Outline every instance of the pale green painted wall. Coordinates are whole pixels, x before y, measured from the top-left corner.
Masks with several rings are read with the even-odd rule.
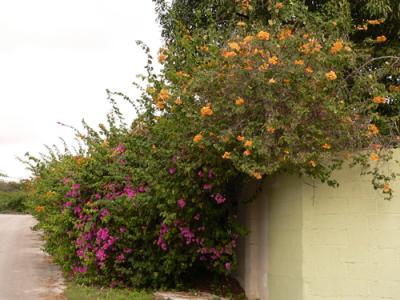
[[[394,184],[395,196],[391,201],[384,200],[381,194],[373,189],[369,178],[360,176],[360,169],[346,169],[334,174],[341,185],[335,189],[309,179],[290,176],[281,176],[263,183],[263,191],[254,203],[241,209],[242,219],[251,230],[250,235],[242,241],[241,247],[238,277],[251,299],[274,300],[367,300],[400,299],[400,184]]]

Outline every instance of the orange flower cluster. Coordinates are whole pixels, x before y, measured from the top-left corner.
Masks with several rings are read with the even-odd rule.
[[[239,137],[238,135],[236,139],[241,142],[244,141],[245,137],[244,139],[244,136],[239,135]]]
[[[322,148],[325,150],[330,150],[331,149],[331,145],[327,143],[323,144]]]
[[[309,74],[312,74],[314,71],[312,67],[311,66],[307,66],[305,69],[305,72]]]
[[[37,206],[36,205],[35,211],[38,213],[40,213],[44,211],[45,207],[43,206],[39,206],[41,205]]]
[[[254,172],[253,171],[252,176],[258,180],[261,180],[262,178],[262,174],[259,172]]]
[[[276,65],[279,63],[279,60],[277,56],[273,56],[269,58],[268,61],[269,64]]]
[[[280,33],[279,32],[278,39],[281,41],[291,37],[293,34],[293,33],[292,29],[289,28],[285,28],[287,29],[283,29]]]
[[[372,153],[370,157],[371,160],[373,161],[377,161],[379,158],[378,154],[374,153]]]
[[[182,105],[183,104],[183,100],[182,102],[181,98],[178,97],[175,101],[175,104],[178,105]]]
[[[270,34],[268,32],[264,31],[261,31],[256,35],[258,39],[263,40],[269,40],[270,38]]]
[[[245,102],[245,100],[244,99],[240,97],[241,98],[237,98],[235,101],[236,106],[242,106]]]
[[[335,72],[333,71],[329,71],[331,72],[327,72],[325,75],[325,76],[328,80],[332,81],[337,79],[337,76]]]
[[[160,63],[164,63],[166,61],[167,57],[164,53],[161,52],[159,55],[158,59]]]
[[[231,152],[224,152],[223,156],[221,157],[224,159],[231,159]]]
[[[383,43],[387,41],[387,37],[383,35],[376,37],[376,42],[379,43]]]
[[[283,8],[283,3],[279,2],[278,1],[275,5],[276,10],[277,9],[279,9]]]
[[[308,43],[302,45],[299,49],[300,52],[307,55],[315,53],[320,52],[320,51],[322,47],[320,43],[315,39],[310,39]]]
[[[390,193],[391,192],[391,188],[389,184],[385,183],[383,186],[383,193]]]
[[[236,52],[232,51],[224,51],[222,54],[225,58],[229,58],[234,57],[237,55]]]
[[[377,104],[380,104],[385,103],[385,98],[381,96],[376,96],[373,98],[373,102]]]
[[[294,63],[296,65],[304,65],[304,60],[295,60]]]
[[[342,41],[341,40],[337,40],[332,46],[330,50],[331,55],[332,54],[336,54],[342,50],[344,46]]]
[[[382,20],[368,20],[367,23],[373,25],[379,25],[385,22]]]
[[[202,107],[200,111],[200,113],[202,117],[211,116],[213,115],[213,112],[210,105],[208,105],[203,107]]]
[[[253,145],[253,141],[251,140],[247,140],[244,144],[245,147],[248,148],[252,147]]]
[[[194,136],[193,141],[196,143],[198,143],[202,141],[203,137],[203,135],[202,134],[198,134]]]
[[[379,133],[379,131],[378,127],[374,124],[370,124],[368,127],[369,134],[371,135],[375,135]]]
[[[230,42],[232,43],[228,43],[229,48],[234,49],[232,50],[240,51],[240,47],[238,43],[234,42]]]

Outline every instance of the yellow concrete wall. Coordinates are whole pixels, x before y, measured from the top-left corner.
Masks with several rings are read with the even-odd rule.
[[[384,200],[381,194],[373,189],[369,177],[360,176],[360,169],[345,169],[334,174],[340,183],[340,188],[332,188],[309,179],[292,176],[281,176],[263,183],[263,191],[251,205],[241,209],[242,219],[252,232],[240,244],[238,277],[251,299],[274,300],[368,300],[400,299],[400,184],[394,185],[395,197],[390,201]]]

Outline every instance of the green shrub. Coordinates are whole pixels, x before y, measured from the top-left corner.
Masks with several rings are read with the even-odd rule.
[[[34,176],[27,186],[30,193],[30,206],[45,234],[46,248],[66,272],[81,282],[114,286],[155,287],[178,287],[205,272],[214,275],[230,275],[236,267],[235,249],[240,236],[246,233],[236,218],[241,186],[247,182],[282,172],[308,175],[335,186],[330,174],[350,158],[356,163],[371,169],[374,176],[374,186],[390,197],[392,193],[389,183],[395,174],[380,174],[379,163],[391,159],[391,149],[398,146],[398,115],[380,113],[381,109],[389,107],[399,99],[400,88],[389,89],[382,78],[397,68],[396,57],[385,58],[387,63],[380,65],[372,64],[384,58],[373,58],[353,44],[339,21],[311,13],[296,1],[297,5],[269,7],[271,19],[267,25],[249,21],[239,23],[230,36],[222,36],[215,28],[195,30],[189,35],[186,28],[181,28],[170,45],[161,51],[159,59],[165,66],[159,75],[153,74],[152,58],[149,54],[148,76],[144,76],[146,87],[136,106],[138,117],[129,127],[125,124],[113,98],[117,94],[109,93],[114,110],[108,117],[108,126],[100,124],[98,131],[84,124],[86,132],[77,132],[81,147],[75,152],[50,151],[49,155],[40,159],[30,157]]]

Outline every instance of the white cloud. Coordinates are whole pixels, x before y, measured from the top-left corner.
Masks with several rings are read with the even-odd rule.
[[[152,1],[110,0],[71,0],[67,1],[55,0],[14,0],[0,2],[0,169],[13,177],[25,177],[29,175],[22,165],[13,157],[22,155],[28,151],[35,153],[44,150],[43,144],[58,143],[58,137],[62,136],[72,140],[72,133],[57,125],[58,121],[80,127],[80,121],[84,118],[91,124],[95,125],[103,121],[110,107],[106,99],[105,88],[121,91],[135,97],[138,93],[131,84],[137,74],[144,72],[145,56],[135,44],[135,40],[143,40],[156,52],[161,45],[160,34]],[[122,106],[129,119],[133,117],[134,111],[127,105]]]

